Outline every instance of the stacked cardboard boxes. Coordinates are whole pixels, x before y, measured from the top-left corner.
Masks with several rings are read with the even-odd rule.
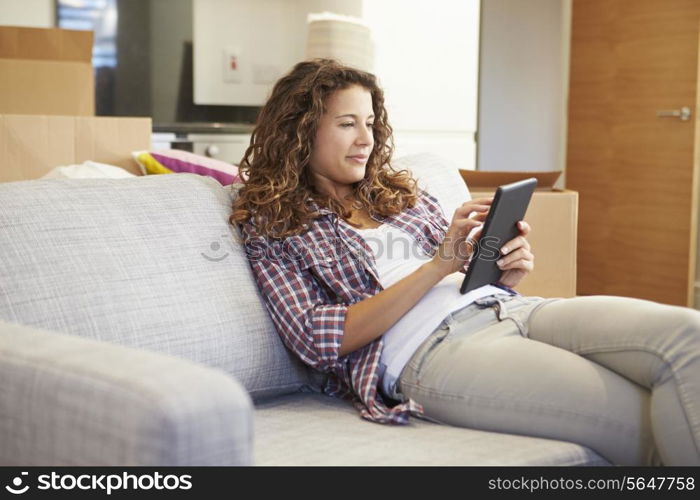
[[[0,182],[32,179],[40,177],[56,166],[74,164],[89,160],[120,166],[136,174],[141,174],[129,151],[150,149],[151,118],[129,118],[95,117],[95,92],[92,59],[93,32],[88,31],[0,26]]]

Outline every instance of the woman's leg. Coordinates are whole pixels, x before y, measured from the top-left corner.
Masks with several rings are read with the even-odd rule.
[[[529,338],[570,351],[609,369],[651,391],[650,410],[651,429],[662,462],[667,465],[700,465],[700,311],[683,307],[665,305],[639,299],[605,296],[591,296],[555,301],[544,304],[528,316]],[[617,392],[611,392],[612,397],[617,399]]]
[[[544,337],[553,318],[562,323],[550,325],[555,328],[568,329],[559,308],[549,310],[553,305],[540,299],[519,297],[500,297],[497,301],[492,299],[493,308],[482,300],[482,308],[472,305],[447,318],[443,328],[437,329],[416,352],[400,376],[398,388],[403,397],[410,397],[423,405],[427,417],[443,423],[486,430],[535,436],[575,442],[591,448],[614,464],[649,464],[654,462],[654,446],[649,418],[650,394],[648,390],[603,366],[561,348],[524,338],[530,313],[534,310],[535,329]]]

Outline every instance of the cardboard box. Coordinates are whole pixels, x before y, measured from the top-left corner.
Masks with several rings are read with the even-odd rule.
[[[66,30],[55,28],[32,28],[0,26],[0,113],[91,116],[95,114],[95,89],[92,63],[93,32],[89,31]]]
[[[535,259],[535,270],[524,278],[516,289],[524,295],[548,297],[572,297],[576,295],[577,231],[578,215],[578,193],[570,190],[560,190],[545,186],[546,182],[538,183],[538,188],[533,195],[525,219],[531,225],[531,232],[528,237]],[[519,172],[504,176],[504,172],[459,171],[463,177],[481,186],[473,187],[466,181],[472,197],[492,196],[497,186],[533,176],[531,172]],[[556,182],[556,176],[552,176],[551,186]],[[490,182],[498,182],[488,187],[484,187]]]
[[[0,115],[0,182],[27,180],[41,177],[56,166],[76,164],[89,160],[122,167],[137,175],[141,175],[141,171],[131,156],[132,151],[149,150],[152,125],[151,118],[50,116],[30,115]]]

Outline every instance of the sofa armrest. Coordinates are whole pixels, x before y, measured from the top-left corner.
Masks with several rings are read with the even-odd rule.
[[[0,321],[0,465],[44,466],[53,465],[120,466],[246,465],[252,462],[253,410],[251,399],[241,384],[225,373],[190,361],[162,354]]]

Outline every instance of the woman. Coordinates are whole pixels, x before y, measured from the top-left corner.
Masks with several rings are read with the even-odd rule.
[[[391,169],[392,139],[382,92],[373,76],[326,59],[299,63],[278,81],[261,112],[241,168],[247,180],[234,203],[231,221],[242,230],[251,267],[276,327],[286,346],[310,367],[328,375],[324,393],[351,398],[363,417],[376,422],[406,424],[410,413],[439,423],[578,442],[617,464],[700,464],[700,311],[622,297],[584,297],[569,299],[547,299],[521,296],[512,290],[533,268],[534,259],[527,238],[529,224],[519,221],[520,235],[502,248],[500,283],[459,295],[459,282],[492,199],[469,200],[456,210],[448,224],[436,199],[418,188],[407,172]],[[403,253],[390,251],[394,242],[410,243]]]

